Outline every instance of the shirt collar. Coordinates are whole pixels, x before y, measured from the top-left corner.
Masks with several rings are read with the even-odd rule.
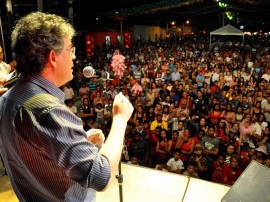
[[[65,93],[58,87],[51,82],[45,78],[39,75],[34,75],[36,76],[26,77],[22,77],[20,80],[20,81],[25,82],[30,82],[35,84],[41,88],[45,91],[54,96],[58,98],[62,101],[64,101],[65,97]]]

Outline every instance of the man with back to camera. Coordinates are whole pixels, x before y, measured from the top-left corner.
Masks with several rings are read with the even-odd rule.
[[[19,20],[12,33],[12,46],[14,58],[17,63],[16,69],[22,76],[10,90],[0,97],[0,149],[8,175],[16,195],[20,201],[95,201],[97,191],[102,191],[106,189],[117,170],[122,151],[124,134],[127,123],[133,111],[133,106],[120,92],[115,98],[113,105],[113,120],[110,132],[105,143],[103,143],[103,134],[98,130],[87,139],[87,134],[83,128],[81,119],[73,114],[64,103],[64,93],[59,87],[71,80],[73,76],[72,71],[73,61],[76,57],[74,48],[71,41],[75,34],[75,29],[60,16],[38,12],[34,12]],[[99,151],[95,144],[101,147]]]

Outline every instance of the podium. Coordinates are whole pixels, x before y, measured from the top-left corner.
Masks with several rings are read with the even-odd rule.
[[[206,202],[214,202],[221,201],[222,197],[226,194],[230,187],[219,184],[214,183],[199,179],[194,178],[190,178],[186,176],[181,175],[139,166],[133,165],[129,165],[125,163],[121,163],[122,172],[123,176],[123,202],[150,202],[148,201],[163,202],[167,201],[170,202],[191,202],[195,201]],[[102,202],[107,201],[118,202],[120,201],[119,192],[119,185],[117,179],[115,178],[112,183],[106,191],[97,193],[97,202]]]

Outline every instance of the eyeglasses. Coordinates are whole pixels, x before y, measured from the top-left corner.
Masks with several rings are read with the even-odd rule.
[[[75,56],[76,48],[74,46],[68,49],[64,49],[62,50],[66,50],[70,51],[70,56],[72,59],[76,59],[76,54]]]

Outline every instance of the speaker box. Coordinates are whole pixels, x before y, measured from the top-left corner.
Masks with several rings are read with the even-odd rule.
[[[244,171],[236,181],[231,187],[221,200],[223,202],[270,202],[270,169],[254,160],[253,160]]]

